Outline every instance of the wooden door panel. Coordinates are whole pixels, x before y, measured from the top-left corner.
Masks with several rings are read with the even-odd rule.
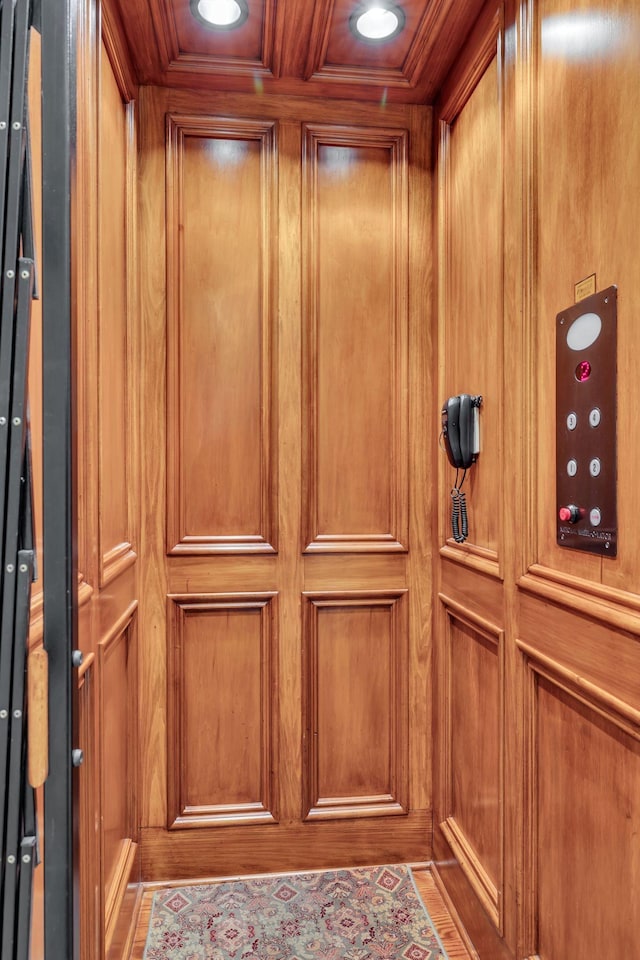
[[[276,758],[274,732],[277,715],[277,692],[273,597],[244,595],[172,598],[170,613],[170,653],[169,674],[174,684],[169,703],[169,793],[173,801],[169,814],[169,826],[225,825],[249,819],[253,822],[272,822]]]
[[[372,816],[389,813],[405,813],[407,788],[407,626],[403,594],[307,596],[305,679],[306,696],[306,753],[307,817]]]
[[[306,291],[304,327],[306,339],[305,412],[307,419],[305,458],[307,549],[341,551],[407,549],[407,357],[407,137],[394,131],[359,130],[327,126],[306,126],[303,195],[304,282]]]
[[[276,227],[272,210],[275,200],[273,124],[176,117],[169,122],[168,135],[169,162],[168,169],[169,350],[168,486],[169,550],[194,552],[273,551],[275,544],[275,462],[272,457],[272,432],[275,426],[271,359],[275,284],[272,262]]]

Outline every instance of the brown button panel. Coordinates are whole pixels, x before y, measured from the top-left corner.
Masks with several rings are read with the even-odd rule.
[[[556,320],[556,508],[557,542],[562,546],[607,556],[615,556],[617,552],[616,437],[617,288],[612,286],[581,301],[558,314]]]

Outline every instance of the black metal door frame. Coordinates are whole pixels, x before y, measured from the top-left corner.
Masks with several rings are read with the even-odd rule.
[[[43,519],[44,645],[49,661],[49,771],[44,790],[44,864],[45,960],[73,960],[79,952],[77,840],[78,798],[76,764],[80,762],[75,735],[77,688],[73,654],[77,644],[77,594],[74,372],[75,366],[72,314],[71,259],[71,214],[72,178],[75,148],[76,47],[77,0],[40,0],[40,24],[42,43],[43,240],[42,261],[43,331],[43,445],[44,515]]]

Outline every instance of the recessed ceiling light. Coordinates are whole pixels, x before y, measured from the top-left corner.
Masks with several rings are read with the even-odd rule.
[[[191,8],[196,18],[207,27],[217,30],[227,30],[234,29],[240,26],[246,21],[249,12],[246,0],[191,0]]]
[[[359,40],[371,43],[377,43],[390,40],[401,32],[405,24],[405,15],[401,7],[390,0],[374,0],[363,8],[362,4],[350,17],[350,29]]]

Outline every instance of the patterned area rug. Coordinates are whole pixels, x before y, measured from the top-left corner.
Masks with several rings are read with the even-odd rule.
[[[155,893],[144,960],[331,960],[447,960],[447,956],[417,891],[409,867],[393,865],[174,888]]]

